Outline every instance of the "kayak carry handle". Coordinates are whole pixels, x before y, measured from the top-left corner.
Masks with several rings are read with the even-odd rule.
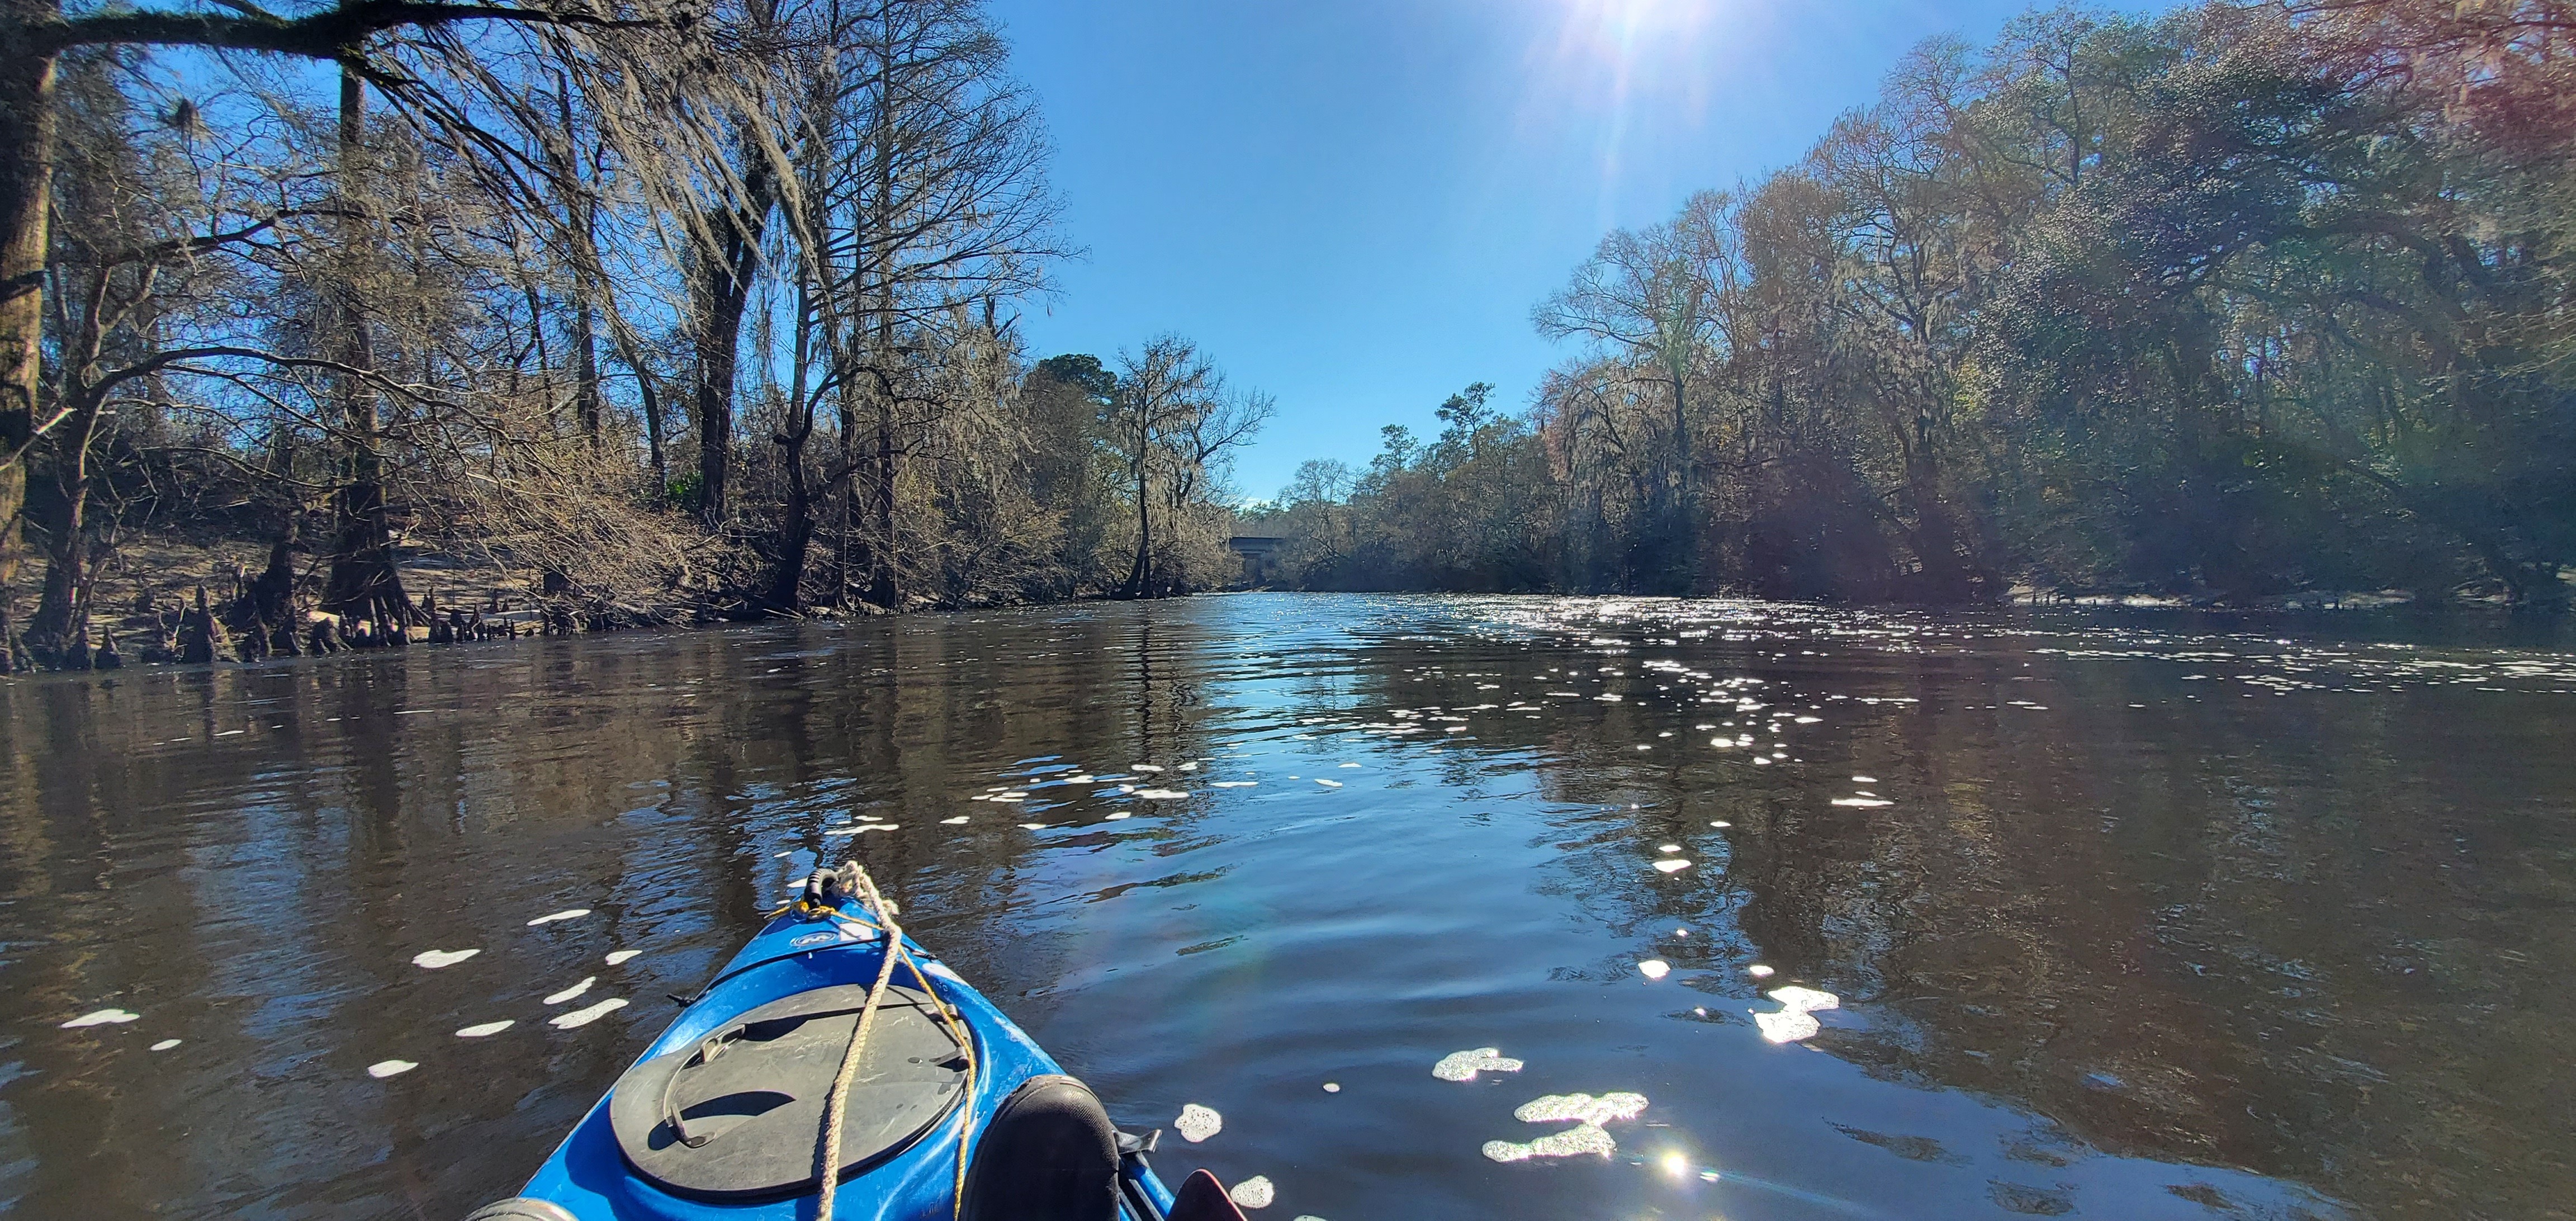
[[[797,1015],[793,1019],[735,1023],[703,1038],[692,1056],[681,1064],[664,1083],[660,1105],[663,1117],[680,1143],[691,1149],[703,1148],[716,1134],[690,1135],[683,1112],[674,1099],[678,1083],[691,1070],[709,1065],[743,1039],[751,1036],[754,1026],[774,1027],[782,1031],[813,1020],[861,1012],[862,1007],[854,1006]],[[776,1037],[774,1032],[763,1037]]]
[[[712,1062],[748,1031],[748,1025],[738,1025],[708,1036],[701,1041],[694,1056],[670,1076],[665,1082],[661,1102],[664,1118],[679,1141],[688,1148],[701,1148],[712,1139],[712,1135],[691,1135],[687,1130],[685,1117],[673,1098],[678,1081],[690,1067],[702,1067]]]

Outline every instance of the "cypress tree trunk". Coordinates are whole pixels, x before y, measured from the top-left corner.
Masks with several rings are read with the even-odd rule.
[[[795,613],[802,611],[801,579],[812,534],[812,516],[810,492],[803,465],[804,436],[797,436],[791,443],[783,445],[787,491],[785,514],[778,537],[778,557],[767,599],[774,609]]]
[[[575,398],[577,423],[590,448],[596,453],[603,445],[603,413],[594,319],[595,308],[587,284],[587,277],[583,274],[578,292],[573,335],[578,379]]]
[[[55,57],[14,49],[0,53],[0,464],[0,555],[0,590],[5,590],[16,576],[25,488],[24,450],[31,444],[41,377],[42,281],[48,239],[49,199],[56,133],[54,109]],[[58,0],[0,0],[0,48],[24,47],[16,32],[62,18]]]
[[[1145,597],[1151,574],[1150,504],[1148,481],[1151,413],[1146,402],[1138,404],[1138,424],[1136,440],[1134,476],[1138,534],[1137,548],[1125,592],[1127,598]]]
[[[899,584],[893,561],[895,542],[896,453],[892,395],[886,394],[881,396],[877,422],[874,489],[874,531],[870,601],[883,609],[894,611],[901,609]]]
[[[374,368],[371,334],[367,322],[364,279],[345,261],[335,290],[337,323],[342,332],[340,362],[359,372],[340,374],[340,413],[347,454],[339,500],[340,531],[324,599],[326,610],[357,619],[383,619],[399,629],[417,618],[402,587],[385,490],[378,397],[360,375]],[[338,140],[340,191],[344,206],[354,211],[364,198],[364,84],[357,76],[344,70],[341,80]],[[344,258],[353,258],[366,242],[358,220],[345,220]]]
[[[58,469],[57,478],[62,494],[55,521],[50,524],[44,580],[37,608],[26,631],[32,645],[41,653],[64,653],[84,619],[80,596],[88,561],[85,515],[85,480],[77,470]],[[78,468],[86,454],[73,450],[56,459],[60,467]]]
[[[696,314],[695,341],[698,382],[695,391],[699,444],[699,513],[709,530],[721,528],[726,512],[733,401],[739,337],[768,216],[780,189],[773,168],[757,149],[745,147],[750,164],[744,179],[744,201],[708,218],[717,248],[701,254],[693,292]]]

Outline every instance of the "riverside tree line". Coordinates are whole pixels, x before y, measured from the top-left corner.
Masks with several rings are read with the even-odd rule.
[[[2242,599],[2304,589],[2409,591],[2564,606],[2576,540],[2576,8],[2562,0],[2299,0],[2292,4],[2204,4],[2147,20],[2070,9],[2031,13],[1980,54],[1952,41],[1923,45],[1890,75],[1876,104],[1841,118],[1801,161],[1761,181],[1696,195],[1666,222],[1613,234],[1534,315],[1538,331],[1576,346],[1520,415],[1498,411],[1481,383],[1443,404],[1436,438],[1395,427],[1367,469],[1313,461],[1248,530],[1289,539],[1287,579],[1317,588],[1699,592],[1942,603],[1995,599],[2014,586]]]
[[[688,613],[745,616],[1186,592],[1225,575],[1226,459],[1271,413],[1184,338],[1156,336],[1113,358],[1030,358],[1014,320],[1067,249],[1046,177],[1048,138],[995,26],[972,0],[553,0],[528,5],[356,0],[292,16],[234,0],[179,11],[0,0],[0,546],[0,668],[90,666],[110,629],[164,631],[172,605],[104,604],[105,578],[188,584],[205,573],[135,574],[138,539],[255,544],[267,557],[205,608],[252,652],[303,647],[313,614],[390,643],[450,622],[404,579],[425,559],[525,575],[552,622],[610,623]]]

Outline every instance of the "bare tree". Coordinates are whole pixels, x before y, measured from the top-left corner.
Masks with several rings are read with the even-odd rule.
[[[1131,491],[1136,533],[1133,560],[1121,593],[1128,598],[1150,597],[1153,585],[1155,480],[1161,473],[1164,439],[1185,420],[1204,413],[1219,388],[1219,373],[1189,340],[1167,334],[1148,340],[1139,351],[1119,353],[1118,389],[1110,404],[1109,442],[1122,461]]]
[[[1541,334],[1553,339],[1576,338],[1613,351],[1640,368],[1653,370],[1668,394],[1676,529],[1685,537],[1696,536],[1699,493],[1698,464],[1693,451],[1690,387],[1699,367],[1714,355],[1720,317],[1721,269],[1727,257],[1723,194],[1704,192],[1694,196],[1673,220],[1638,231],[1620,230],[1606,237],[1591,259],[1578,268],[1570,284],[1536,308],[1533,319]],[[1696,548],[1685,548],[1686,580],[1695,584]]]
[[[1045,183],[1047,144],[1032,101],[1007,72],[1007,48],[979,6],[966,0],[875,0],[859,5],[824,3],[797,14],[812,30],[813,55],[804,63],[791,217],[821,341],[812,354],[830,367],[814,381],[818,398],[827,386],[838,409],[839,463],[821,482],[841,497],[835,587],[845,590],[862,571],[870,603],[899,607],[906,559],[897,513],[902,466],[944,415],[990,397],[957,397],[945,352],[968,357],[1002,339],[997,303],[1043,288],[1046,263],[1066,251],[1053,228],[1059,205]],[[804,536],[806,503],[800,495],[781,534]],[[801,432],[791,462],[803,461]]]
[[[654,14],[614,15],[595,7],[540,8],[411,0],[353,0],[291,18],[241,0],[216,11],[111,8],[67,16],[58,0],[8,0],[0,5],[0,88],[0,588],[14,576],[25,484],[25,453],[34,440],[70,418],[71,404],[41,404],[42,293],[48,248],[50,179],[57,157],[56,70],[61,54],[80,47],[156,45],[262,52],[339,63],[353,73],[389,81],[411,78],[371,50],[371,39],[390,30],[426,30],[473,21],[611,29],[656,24]]]

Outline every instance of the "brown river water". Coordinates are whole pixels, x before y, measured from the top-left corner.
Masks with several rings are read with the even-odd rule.
[[[2261,619],[2154,612],[2003,611],[1951,617],[1729,602],[1230,595],[1168,602],[473,645],[387,655],[0,681],[0,1211],[30,1217],[450,1218],[509,1193],[817,858],[856,854],[904,905],[910,927],[1099,1092],[1125,1126],[1170,1128],[1186,1103],[1224,1117],[1202,1144],[1166,1138],[1158,1166],[1275,1183],[1267,1218],[2569,1217],[2576,1201],[2576,655],[2565,628],[2352,614]],[[1515,1118],[1535,1098],[1641,1094],[1600,1125],[1614,1151],[1543,1156],[1573,1124]],[[1443,1057],[1486,1047],[1522,1067],[1435,1078]]]

